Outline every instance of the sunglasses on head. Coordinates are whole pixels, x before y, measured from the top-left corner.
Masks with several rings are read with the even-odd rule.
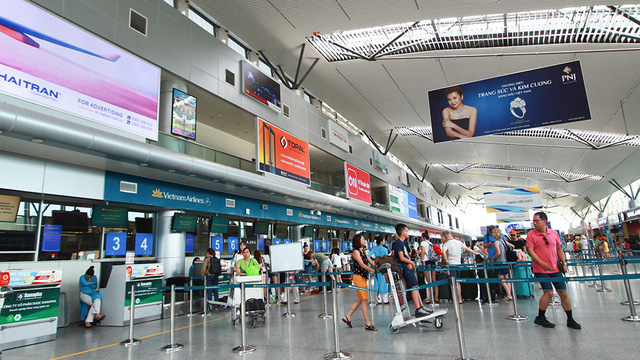
[[[546,237],[547,236],[543,236],[543,240],[545,241],[546,245],[550,245]]]

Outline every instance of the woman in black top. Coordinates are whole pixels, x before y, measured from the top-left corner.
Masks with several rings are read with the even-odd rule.
[[[365,245],[365,241],[360,234],[354,236],[353,241],[353,250],[352,254],[353,262],[353,285],[362,288],[367,288],[368,272],[376,272],[373,268],[369,266],[365,263],[365,259],[373,266],[373,262],[364,251]],[[367,291],[363,290],[357,290],[357,299],[353,304],[349,312],[342,320],[348,327],[352,328],[351,320],[352,316],[360,306],[366,323],[365,329],[371,331],[375,331],[379,330],[370,322],[368,315],[368,310],[367,299],[368,301]]]
[[[455,86],[445,90],[445,95],[450,106],[442,110],[443,122],[443,126],[447,135],[451,138],[460,138],[460,139],[472,137],[474,136],[477,122],[477,108],[461,103],[464,97],[461,87]]]

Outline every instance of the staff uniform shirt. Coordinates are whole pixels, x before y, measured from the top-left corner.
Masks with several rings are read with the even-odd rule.
[[[448,261],[449,265],[461,265],[461,256],[464,248],[464,244],[460,241],[455,239],[450,239],[441,246],[443,253],[446,249],[448,256]]]
[[[537,262],[533,261],[533,273],[556,273],[560,271],[557,264],[558,258],[557,249],[558,245],[561,245],[561,240],[558,234],[555,230],[547,228],[546,233],[542,233],[535,229],[531,231],[527,234],[527,248],[532,247],[540,259],[552,268],[548,271],[542,268]],[[543,237],[545,236],[550,245],[546,244]]]

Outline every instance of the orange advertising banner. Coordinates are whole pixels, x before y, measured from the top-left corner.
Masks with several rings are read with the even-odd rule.
[[[258,154],[258,169],[266,173],[271,173],[289,179],[310,185],[310,171],[309,148],[308,143],[301,140],[282,130],[260,118],[257,118]]]

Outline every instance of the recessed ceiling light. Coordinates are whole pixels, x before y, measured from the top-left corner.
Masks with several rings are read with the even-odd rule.
[[[146,163],[140,163],[139,166],[143,167],[147,167],[149,165]]]
[[[246,186],[242,186],[242,189],[248,189],[248,186],[244,185]]]
[[[198,175],[194,174],[191,174],[188,176],[192,177],[196,177]]]
[[[176,170],[172,169],[168,169],[170,170],[166,170],[171,173],[175,173]]]
[[[217,179],[215,179],[211,181],[215,182],[219,182],[219,180]]]
[[[45,141],[42,139],[37,138],[33,138],[32,137],[31,142],[36,143],[42,143]]]

